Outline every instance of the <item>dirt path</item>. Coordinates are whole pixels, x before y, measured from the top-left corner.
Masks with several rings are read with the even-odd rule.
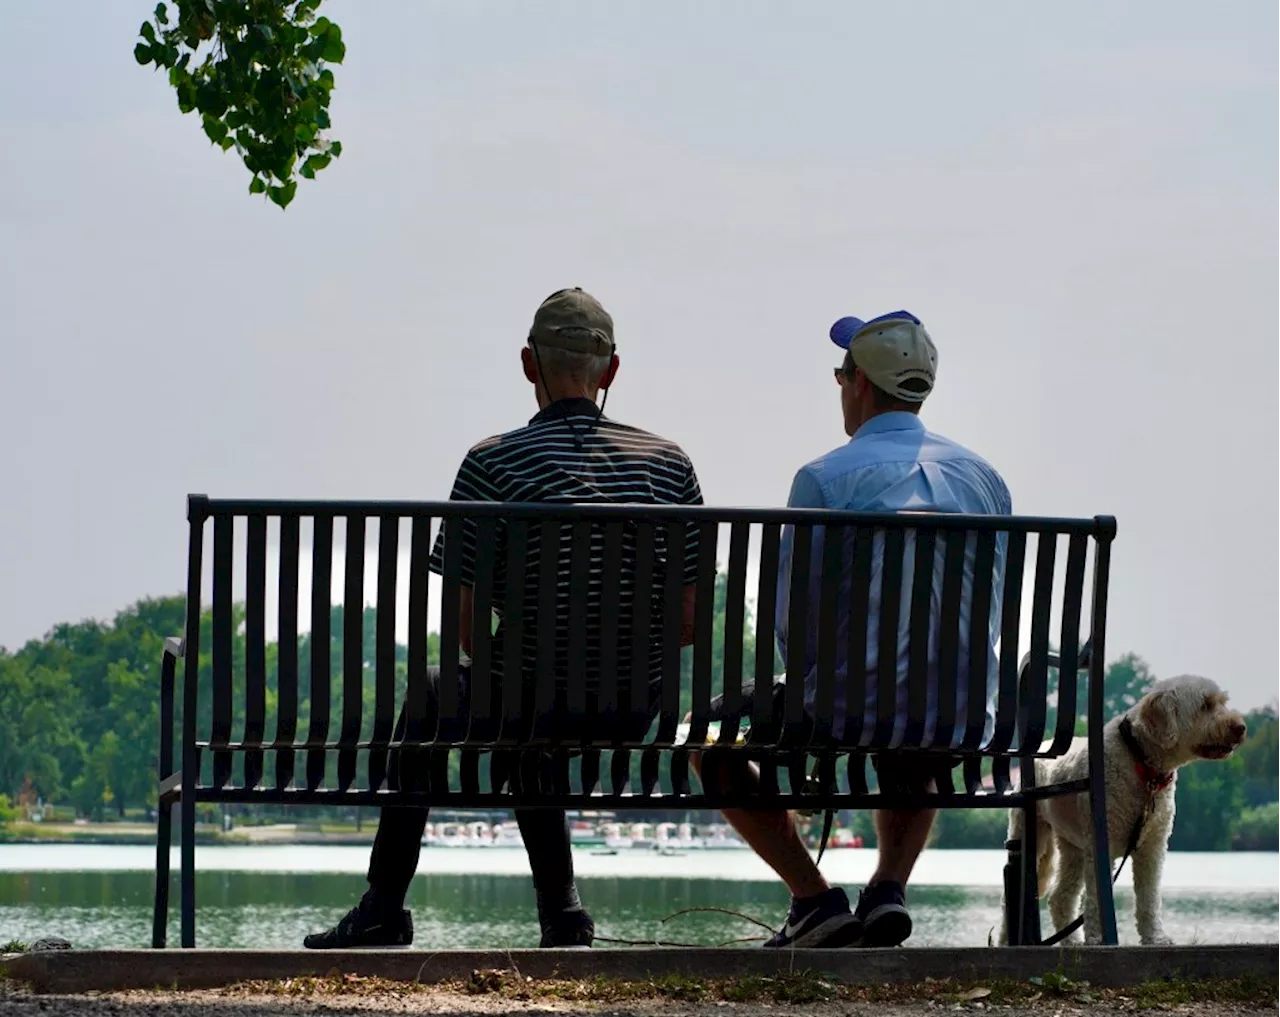
[[[1098,999],[1051,995],[1011,1002],[961,998],[960,994],[940,990],[931,998],[900,1001],[845,999],[829,1002],[784,1003],[634,999],[623,1002],[576,1001],[570,998],[519,999],[497,994],[473,994],[462,991],[380,985],[350,990],[278,985],[266,990],[239,987],[217,990],[178,992],[152,991],[74,995],[35,995],[12,983],[0,982],[0,1016],[26,1017],[149,1017],[168,1014],[183,1017],[283,1017],[301,1014],[341,1015],[396,1014],[427,1014],[490,1017],[543,1014],[591,1014],[600,1017],[774,1017],[800,1012],[807,1017],[934,1017],[950,1013],[999,1014],[1003,1017],[1099,1017],[1114,1014],[1175,1014],[1181,1017],[1234,1017],[1241,1014],[1277,1014],[1277,1005],[1237,1000],[1226,1002],[1161,1002],[1114,993]]]

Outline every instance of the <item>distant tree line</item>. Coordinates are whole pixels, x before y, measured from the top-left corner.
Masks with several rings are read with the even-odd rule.
[[[182,597],[144,599],[118,613],[113,620],[62,624],[13,653],[0,648],[0,825],[10,821],[36,801],[72,807],[79,815],[99,820],[155,805],[159,677],[164,638],[183,631],[185,609]],[[1179,772],[1176,818],[1172,847],[1190,850],[1277,850],[1277,716],[1272,706],[1248,714],[1249,740],[1229,761],[1193,763]],[[950,847],[1000,847],[1006,821],[1002,810],[945,810],[934,833],[937,845]],[[1108,666],[1104,690],[1108,717],[1131,707],[1155,679],[1145,662],[1129,653]],[[373,653],[376,615],[370,607],[363,610],[363,736],[371,736],[374,711]],[[332,608],[330,631],[332,729],[336,734],[342,707],[343,607]],[[197,729],[208,732],[212,706],[209,691],[211,618],[206,614],[203,625]],[[726,590],[723,575],[717,583],[712,661],[712,689],[721,688]],[[243,730],[244,642],[237,605],[232,666],[238,685],[233,701],[233,731]],[[307,732],[312,634],[299,635],[299,733]],[[267,645],[267,717],[274,718],[277,694],[277,646]],[[408,654],[401,644],[395,652],[397,703],[403,699]],[[756,663],[751,619],[744,626],[744,671],[752,675]],[[869,844],[875,841],[868,814],[858,813],[843,817]],[[244,819],[262,821],[279,810],[239,808]],[[349,816],[351,809],[313,809],[289,815]],[[431,634],[428,659],[438,661],[439,638]],[[690,681],[683,682],[682,709],[689,708]],[[1056,697],[1056,676],[1050,675],[1050,702]],[[273,780],[271,753],[265,779]],[[688,679],[691,659],[686,651],[684,667]],[[266,735],[275,733],[269,718]]]

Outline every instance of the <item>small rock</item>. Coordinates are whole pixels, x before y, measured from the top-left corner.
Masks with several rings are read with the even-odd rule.
[[[68,941],[59,937],[53,936],[38,939],[29,945],[28,950],[30,952],[68,950],[72,949],[72,944]]]

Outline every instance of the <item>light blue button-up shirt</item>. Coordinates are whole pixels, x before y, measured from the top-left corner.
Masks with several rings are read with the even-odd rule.
[[[1011,496],[1001,476],[985,460],[956,443],[926,430],[919,417],[906,411],[880,414],[861,426],[849,442],[801,468],[794,479],[788,506],[869,512],[923,511],[974,514],[1012,514]],[[875,538],[865,669],[868,674],[864,742],[870,738],[877,709],[876,680],[883,545],[882,533]],[[909,535],[903,576],[898,647],[898,691],[893,745],[901,743],[907,722],[906,689],[908,634],[915,540]],[[993,731],[998,674],[995,643],[999,622],[1006,542],[1002,534],[996,544],[994,584],[989,625],[985,742]],[[944,547],[941,538],[935,553],[933,592],[934,613],[929,641],[930,684],[925,721],[925,744],[931,744],[937,721],[938,606],[941,588]],[[964,593],[960,616],[960,646],[957,683],[958,716],[963,717],[969,690],[968,656],[969,598],[975,567],[976,539],[971,533],[966,543]],[[850,593],[847,575],[840,590],[836,638],[836,737],[843,735]],[[815,692],[816,630],[822,529],[816,527],[810,566],[811,584],[805,679],[807,701],[812,704]],[[787,526],[782,538],[775,627],[784,661],[787,654],[790,580],[794,534]],[[957,746],[964,734],[962,725],[951,742]]]

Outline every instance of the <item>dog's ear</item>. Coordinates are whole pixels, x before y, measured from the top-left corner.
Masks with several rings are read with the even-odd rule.
[[[1177,741],[1177,719],[1175,713],[1174,697],[1168,691],[1158,691],[1147,695],[1140,701],[1138,712],[1141,723],[1155,743],[1166,749],[1172,749]]]

